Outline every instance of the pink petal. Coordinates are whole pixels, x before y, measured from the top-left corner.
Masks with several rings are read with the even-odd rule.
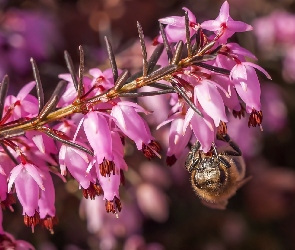
[[[214,121],[216,127],[218,127],[221,120],[225,122],[228,122],[225,112],[224,104],[219,92],[218,91],[212,82],[213,81],[207,80],[203,80],[201,84],[195,86],[194,91],[202,107],[205,111]]]
[[[20,173],[15,181],[15,186],[17,195],[19,200],[23,207],[23,213],[27,214],[29,216],[34,216],[35,212],[38,208],[39,190],[39,188],[35,180],[29,175],[27,171],[23,167],[23,171]]]
[[[216,31],[220,29],[221,27],[221,23],[215,20],[212,20],[208,21],[204,21],[201,25],[202,28],[210,31]]]
[[[138,112],[142,112],[146,114],[146,115],[150,114],[150,112],[144,109],[144,108],[137,104],[133,102],[127,101],[120,101],[122,102],[118,102],[117,105],[123,106],[127,106],[132,107]]]
[[[33,81],[29,83],[24,86],[19,92],[17,96],[17,99],[22,100],[29,94],[34,87],[35,87],[36,83],[37,82]]]
[[[243,32],[253,30],[253,27],[252,26],[240,21],[228,21],[227,24],[227,29],[235,32]]]
[[[16,166],[11,170],[9,178],[8,187],[8,192],[12,192],[11,191],[12,186],[15,181],[15,180],[23,168],[23,166],[24,165],[20,164]]]
[[[44,177],[45,175],[44,182],[45,190],[43,191],[41,191],[41,196],[38,202],[38,203],[40,218],[43,219],[48,215],[53,216],[55,215],[55,208],[54,204],[55,200],[55,191],[53,183],[51,176],[48,171],[44,171]]]
[[[102,76],[103,76],[103,74],[101,70],[97,68],[93,68],[89,70],[89,74],[96,78]]]
[[[205,153],[209,151],[212,145],[212,142],[214,142],[215,135],[215,131],[211,129],[213,128],[213,126],[212,119],[211,122],[209,117],[203,118],[196,114],[194,114],[191,120],[191,123],[192,129],[198,141],[200,141],[202,148],[202,149]],[[211,128],[207,125],[211,124]],[[205,120],[206,118],[206,122]]]
[[[43,185],[43,181],[39,171],[38,171],[37,167],[32,164],[28,163],[26,164],[24,165],[26,166],[24,166],[28,173],[34,180],[38,185],[41,188],[39,189],[45,190],[44,186]]]
[[[84,130],[88,140],[90,144],[94,151],[97,158],[97,163],[100,164],[103,160],[105,158],[108,160],[112,161],[113,160],[111,139],[110,128],[105,118],[101,115],[99,115],[95,112],[89,112],[85,117],[83,125],[84,125]]]
[[[119,191],[120,179],[120,175],[116,174],[114,175],[109,176],[111,177],[104,177],[100,175],[99,176],[99,181],[101,186],[102,186],[104,193],[104,199],[108,200],[109,201],[113,200],[115,195],[118,199],[119,197]]]
[[[36,135],[32,137],[32,139],[35,144],[39,150],[43,153],[45,153],[45,146],[44,144],[42,135],[40,134],[41,135]]]
[[[73,83],[73,82],[72,78],[70,74],[59,74],[58,77],[59,78],[71,83]]]
[[[261,110],[260,97],[261,92],[260,88],[260,84],[255,71],[252,67],[247,67],[248,75],[248,79],[246,80],[240,79],[234,80],[235,87],[238,93],[241,98],[246,104],[246,111],[251,114],[252,109]],[[247,86],[246,92],[243,87],[243,84]]]
[[[85,157],[81,157],[81,154],[85,153],[75,149],[68,147],[67,146],[67,150],[65,159],[65,163],[68,169],[71,174],[79,183],[84,189],[86,189],[90,186],[91,177],[90,175],[86,175],[86,170],[88,165],[88,161],[85,161]]]
[[[249,62],[243,62],[244,65],[247,65],[253,67],[257,69],[263,73],[264,73],[264,74],[268,79],[272,80],[271,76],[267,73],[267,71],[263,69],[263,68],[256,64]]]
[[[188,12],[189,21],[195,23],[196,23],[196,17],[195,16],[188,8],[184,7],[182,8],[183,10]]]
[[[256,56],[252,53],[246,49],[240,46],[239,44],[235,43],[227,43],[226,46],[227,47],[231,50],[231,52],[237,55],[241,55],[247,57],[257,60]]]
[[[184,148],[186,147],[191,137],[192,133],[191,129],[190,127],[185,129],[185,133],[183,133],[185,120],[183,118],[181,119],[175,119],[172,123],[170,128],[169,139],[169,147],[167,151],[167,155],[170,156],[175,155],[176,158],[179,158],[183,152]]]
[[[229,15],[229,5],[227,1],[225,1],[222,5],[220,9],[220,12],[218,18],[217,18],[221,23],[226,22],[227,22]]]
[[[184,17],[175,16],[171,16],[171,17],[162,18],[158,20],[161,23],[170,25],[178,27],[184,28],[185,24],[185,22]]]
[[[38,104],[37,98],[36,100],[35,97],[33,102],[26,100],[22,100],[21,105],[21,109],[27,113],[28,114],[35,115],[33,116],[37,115],[38,111],[38,107],[37,102]]]
[[[246,66],[245,68],[244,63],[239,63],[235,65],[232,69],[230,73],[230,76],[229,76],[231,80],[234,79],[236,79],[241,78],[246,80],[247,79],[247,75]]]
[[[158,130],[158,129],[167,124],[171,122],[175,119],[180,118],[178,117],[184,116],[179,112],[176,113],[172,115],[166,120],[162,122],[162,123],[158,125],[156,129]]]

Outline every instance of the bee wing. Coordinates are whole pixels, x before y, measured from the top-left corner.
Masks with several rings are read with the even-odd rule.
[[[250,176],[242,180],[237,183],[237,189],[238,189],[248,182],[248,181],[252,179],[252,176]]]
[[[214,203],[203,200],[201,200],[202,204],[210,208],[215,209],[223,210],[227,208],[226,207],[228,203],[228,199],[227,199]]]

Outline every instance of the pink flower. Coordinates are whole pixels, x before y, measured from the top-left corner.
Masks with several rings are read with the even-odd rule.
[[[43,185],[42,175],[39,169],[34,165],[30,163],[22,163],[18,165],[11,171],[8,184],[8,191],[10,192],[12,188],[13,182],[15,185],[15,187],[18,198],[23,208],[23,214],[25,217],[25,223],[33,228],[38,222],[39,215],[37,211],[38,211],[38,202],[40,193],[40,189],[45,190],[44,183]]]
[[[222,98],[224,105],[231,111],[240,111],[241,109],[240,100],[239,102],[238,96],[234,87],[232,83],[228,77],[221,75],[217,74],[213,74],[211,78],[211,80],[217,83],[222,88],[218,88],[219,93]],[[227,95],[224,91],[223,91],[220,89],[227,89],[228,91]]]
[[[122,132],[132,140],[134,141],[138,149],[141,150],[144,144],[149,144],[153,139],[147,124],[137,112],[141,112],[148,113],[143,108],[136,104],[132,102],[122,101],[117,103],[112,109],[111,114],[116,120],[115,121],[116,125],[120,128]]]
[[[97,163],[100,164],[105,159],[109,161],[113,160],[111,137],[110,127],[105,117],[105,116],[98,112],[92,111],[85,116],[83,124],[85,133],[89,142],[95,153],[96,159],[97,159]]]
[[[9,159],[8,155],[3,152],[0,152],[0,202],[4,205],[3,201],[5,201],[7,197],[8,190],[7,181],[10,171],[13,169],[14,165],[10,158]],[[10,205],[9,203],[8,206]]]
[[[29,94],[31,90],[35,87],[36,83],[34,82],[30,82],[21,89],[16,97],[12,95],[7,96],[5,100],[4,111],[4,116],[6,111],[7,115],[6,120],[7,121],[11,121],[27,117],[33,117],[37,115],[38,113],[38,102],[37,98]]]
[[[112,142],[112,147],[114,159],[116,170],[118,172],[121,170],[123,170],[127,171],[128,167],[124,159],[124,145],[122,144],[122,140],[118,132],[112,131],[111,130]]]
[[[79,182],[79,185],[81,185],[83,189],[87,189],[89,187],[91,180],[92,182],[92,178],[89,174],[88,176],[86,171],[89,164],[89,162],[88,155],[84,152],[80,150],[64,145],[62,145],[60,149],[59,156],[59,161],[62,172],[61,174],[64,175],[66,174],[66,167],[74,178]]]
[[[215,66],[223,68],[230,70],[235,66],[237,60],[242,61],[246,61],[245,58],[246,57],[256,60],[258,59],[251,52],[240,46],[236,43],[228,43],[225,45],[223,45],[221,49],[219,54],[218,54],[214,63],[214,67]]]
[[[101,70],[97,68],[94,68],[89,70],[89,74],[94,77],[93,78],[91,85],[92,86],[101,86],[105,89],[109,89],[113,87],[114,85],[114,81],[112,71],[112,69],[108,69],[102,72]],[[98,93],[93,93],[95,94],[99,94],[101,91]]]
[[[100,184],[103,189],[104,193],[104,199],[109,200],[107,201],[112,201],[115,197],[119,198],[119,194],[120,178],[120,174],[113,174],[115,175],[110,175],[110,177],[107,177],[99,176],[99,180]]]
[[[232,36],[235,32],[242,32],[249,31],[253,29],[252,26],[240,21],[234,21],[229,15],[229,5],[227,1],[225,1],[221,7],[219,15],[215,20],[211,20],[203,22],[201,25],[202,28],[207,30],[214,31],[218,38],[220,43],[226,43],[228,38]]]
[[[77,97],[77,91],[74,85],[73,80],[70,74],[62,74],[58,75],[59,78],[68,82],[66,89],[64,93],[61,97],[58,103],[57,107],[64,107],[72,103]],[[91,79],[88,77],[83,77],[83,82],[84,90],[87,91],[90,89]]]
[[[45,190],[41,190],[40,193],[40,198],[38,201],[39,213],[41,220],[41,222],[49,231],[53,232],[53,224],[57,223],[55,215],[55,208],[54,204],[55,200],[55,191],[52,179],[47,169],[44,169],[44,171],[42,171],[44,183],[44,186]]]
[[[194,90],[195,104],[198,101],[204,110],[214,121],[215,126],[218,127],[220,123],[220,121],[227,122],[227,117],[225,113],[225,110],[224,103],[220,94],[217,88],[218,84],[213,81],[205,79],[198,82],[200,83],[195,85]]]
[[[157,129],[170,122],[171,122],[170,130],[169,135],[169,146],[167,152],[166,164],[171,167],[182,154],[184,149],[187,145],[191,137],[192,133],[192,131],[190,127],[184,128],[185,115],[179,112],[177,112],[170,117],[165,121],[158,126]]]
[[[180,40],[186,42],[185,20],[184,16],[181,17],[177,16],[170,16],[172,17],[168,17],[159,19],[159,22],[167,25],[165,28],[166,35],[169,42],[177,42]],[[196,19],[193,13],[188,9],[184,7],[183,10],[188,12],[190,31],[190,35],[192,36],[198,27],[196,23]],[[161,35],[160,35],[156,38],[156,42],[163,43],[163,40]]]
[[[213,120],[206,114],[204,110],[202,110],[202,114],[204,115],[204,118],[203,118],[197,114],[190,108],[189,108],[186,114],[184,126],[184,131],[186,130],[188,125],[191,124],[191,127],[197,139],[200,143],[201,144],[201,148],[205,153],[209,151],[215,138],[215,130]]]
[[[248,62],[240,62],[235,65],[231,71],[230,78],[233,82],[238,93],[241,98],[246,104],[246,112],[251,113],[253,109],[259,111],[261,110],[260,97],[261,90],[260,89],[260,84],[258,78],[254,69],[252,68],[257,68],[262,72],[270,79],[271,79],[270,75],[262,68],[255,64]]]

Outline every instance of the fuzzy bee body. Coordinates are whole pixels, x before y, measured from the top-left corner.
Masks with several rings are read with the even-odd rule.
[[[219,154],[215,148],[213,153],[206,154],[199,150],[200,146],[200,142],[197,142],[193,145],[185,163],[185,167],[191,174],[190,178],[193,189],[198,197],[201,199],[202,203],[212,208],[225,209],[229,198],[233,196],[236,192],[249,178],[245,178],[245,163],[241,155],[241,152],[235,143],[231,141],[228,135],[224,138],[235,151],[223,149]]]

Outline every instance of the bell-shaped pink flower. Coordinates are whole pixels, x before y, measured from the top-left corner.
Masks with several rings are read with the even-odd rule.
[[[116,168],[117,173],[119,173],[119,170],[123,170],[127,171],[128,167],[124,159],[124,147],[122,143],[122,141],[118,132],[112,131],[111,130],[112,142],[112,147],[113,151],[114,161]]]
[[[228,77],[221,75],[215,74],[214,76],[213,74],[211,79],[223,88],[228,90],[228,94],[224,94],[226,93],[220,89],[218,89],[219,93],[222,98],[223,102],[225,106],[226,107],[232,111],[239,111],[241,110],[241,106],[239,101],[238,96],[234,87],[232,83]]]
[[[99,182],[104,192],[104,199],[108,200],[109,201],[113,200],[115,196],[118,197],[119,197],[120,176],[120,174],[114,174],[116,175],[112,175],[109,177],[104,177],[100,175],[99,178]]]
[[[47,216],[55,217],[55,208],[54,204],[55,200],[55,191],[52,179],[50,174],[47,169],[43,171],[42,170],[43,180],[45,190],[41,190],[40,194],[40,198],[38,202],[40,218],[43,219]]]
[[[132,140],[135,142],[138,149],[141,150],[143,146],[143,144],[148,145],[153,139],[148,126],[141,116],[139,116],[137,112],[142,112],[147,113],[143,108],[138,105],[134,103],[125,101],[122,101],[117,103],[113,108],[111,112],[111,116],[112,116],[116,119],[115,122],[122,132]]]
[[[7,181],[10,171],[14,168],[14,164],[5,152],[0,152],[0,202],[3,201],[7,198],[8,188]]]
[[[225,110],[224,103],[220,94],[217,88],[217,84],[211,80],[203,79],[194,87],[195,100],[195,104],[197,99],[198,101],[207,114],[213,119],[216,127],[218,127],[220,122],[220,121],[227,122],[227,117],[225,113]]]
[[[98,173],[98,179],[101,186],[102,187],[105,201],[106,211],[109,212],[115,213],[120,212],[122,208],[121,203],[119,197],[119,188],[121,181],[121,173],[117,174],[109,175],[111,176],[105,177],[103,176]]]
[[[78,182],[81,186],[82,188],[86,189],[89,187],[91,180],[92,182],[92,178],[91,176],[87,174],[87,169],[89,162],[88,155],[84,152],[75,148],[70,147],[63,144],[60,149],[59,156],[59,161],[62,172],[62,175],[65,175],[65,169],[67,168],[71,174]]]
[[[22,163],[18,165],[11,171],[8,184],[8,189],[10,193],[13,184],[14,182],[17,195],[19,200],[22,205],[23,209],[23,215],[26,215],[30,217],[34,216],[36,211],[38,211],[38,202],[40,193],[39,189],[45,190],[43,183],[42,176],[39,169],[35,165],[28,163],[22,164]]]
[[[230,79],[232,80],[237,91],[242,100],[246,103],[246,112],[251,113],[253,109],[259,111],[261,110],[260,97],[261,92],[260,88],[260,84],[258,78],[254,69],[252,68],[257,68],[262,72],[270,79],[271,79],[270,75],[262,68],[255,64],[248,62],[241,62],[236,64],[231,71],[230,75]]]
[[[186,116],[179,112],[175,114],[174,114],[165,121],[158,126],[157,129],[171,121],[171,123],[169,135],[169,144],[167,152],[166,164],[169,166],[172,166],[182,154],[184,149],[187,145],[191,137],[192,133],[191,127],[187,127],[184,131],[184,125],[185,117]]]
[[[112,139],[111,136],[110,127],[106,119],[103,115],[98,112],[90,111],[92,112],[87,113],[84,119],[84,120],[83,124],[85,133],[87,137],[89,143],[93,149],[96,157],[97,161],[98,164],[102,163],[104,159],[111,161],[113,160],[112,147],[112,142],[111,144]]]
[[[209,151],[215,138],[215,130],[213,120],[208,116],[204,110],[201,111],[204,117],[203,118],[197,114],[190,108],[189,108],[186,114],[184,126],[184,131],[186,130],[188,125],[190,124],[195,136],[199,142],[200,140],[201,148],[205,153]]]

